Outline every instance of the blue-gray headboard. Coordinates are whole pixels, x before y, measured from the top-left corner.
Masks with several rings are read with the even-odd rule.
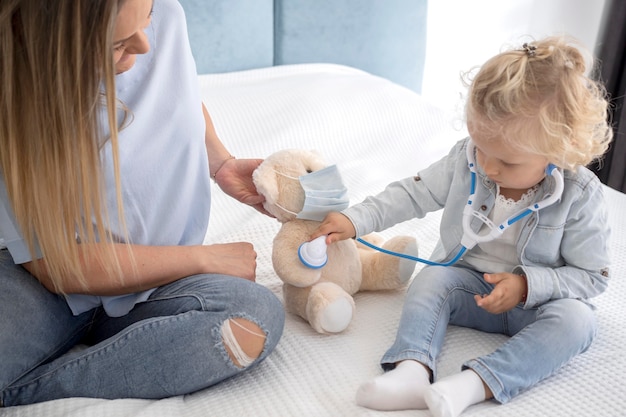
[[[186,13],[192,49],[196,60],[199,74],[225,72],[288,64],[322,62],[349,65],[389,79],[418,92],[421,88],[425,54],[427,0],[180,0]]]

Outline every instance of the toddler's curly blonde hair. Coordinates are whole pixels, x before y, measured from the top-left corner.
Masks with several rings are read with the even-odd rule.
[[[463,80],[469,87],[466,115],[468,124],[491,137],[506,141],[511,146],[522,151],[544,156],[560,168],[573,169],[581,165],[585,166],[604,155],[613,136],[613,131],[608,121],[608,100],[604,86],[589,77],[590,63],[590,54],[573,39],[564,37],[548,37],[544,39],[524,44],[522,48],[503,52],[488,60],[473,76],[469,73],[464,74]]]

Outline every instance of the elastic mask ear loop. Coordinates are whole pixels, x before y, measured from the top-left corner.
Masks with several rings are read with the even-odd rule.
[[[278,203],[274,203],[275,206],[288,213],[296,216],[299,214],[297,213],[292,211],[285,208],[279,204]]]
[[[298,177],[294,177],[280,172],[274,169],[273,171],[274,171],[277,175],[282,176],[300,183],[300,181]],[[299,214],[297,213],[287,209],[276,202],[274,205],[285,212],[293,215],[296,216]]]
[[[273,171],[277,174],[284,177],[300,182],[299,177],[295,177],[285,174],[274,169]]]

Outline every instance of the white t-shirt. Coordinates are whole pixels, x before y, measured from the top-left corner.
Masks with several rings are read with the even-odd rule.
[[[516,222],[504,231],[501,236],[494,240],[480,243],[470,250],[463,258],[464,262],[468,264],[477,270],[489,273],[511,272],[519,263],[517,252],[517,245],[521,231],[522,222]],[[528,190],[517,202],[507,198],[500,194],[499,189],[496,198],[494,207],[488,217],[495,225],[499,225],[507,219],[529,206],[532,202],[538,190],[536,186]],[[485,224],[480,230],[479,234],[485,234],[491,231]]]
[[[151,47],[147,54],[137,56],[135,65],[128,71],[116,76],[117,98],[130,109],[130,122],[119,133],[119,150],[124,212],[129,238],[133,244],[150,245],[193,245],[202,243],[206,233],[210,209],[210,184],[208,160],[205,144],[205,125],[195,66],[188,40],[185,18],[182,8],[176,0],[159,0],[154,3],[152,22],[145,30]],[[153,290],[121,296],[103,297],[71,294],[65,297],[74,314],[79,314],[101,304],[110,316],[123,316],[138,302],[146,300]],[[107,206],[114,236],[123,236],[118,226],[117,207],[110,142],[102,151],[107,193]],[[6,243],[16,263],[28,262],[31,258],[23,241],[16,244]],[[6,212],[6,192],[2,183],[0,195],[4,202],[5,215],[0,214],[0,237],[6,238],[5,229],[16,228],[14,219],[8,226],[5,221],[13,216]]]

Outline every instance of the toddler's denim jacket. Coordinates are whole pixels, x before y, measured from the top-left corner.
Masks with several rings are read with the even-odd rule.
[[[528,291],[525,308],[536,307],[552,299],[573,298],[585,301],[603,292],[607,288],[609,277],[609,239],[610,231],[602,184],[592,172],[582,166],[575,171],[564,171],[564,189],[561,199],[554,204],[530,215],[521,220],[522,227],[517,246],[519,265],[509,272],[527,275]],[[403,221],[424,217],[427,213],[443,209],[440,231],[440,239],[431,257],[435,261],[449,260],[458,253],[463,232],[462,215],[470,191],[470,173],[467,165],[466,148],[469,137],[458,142],[445,157],[422,170],[415,176],[391,183],[378,195],[366,198],[363,202],[342,211],[354,224],[358,237],[374,231],[381,231]],[[494,205],[497,187],[478,166],[475,206],[487,216]],[[535,201],[541,200],[554,189],[554,180],[549,176],[541,182]],[[472,227],[476,232],[483,224],[475,218]]]

